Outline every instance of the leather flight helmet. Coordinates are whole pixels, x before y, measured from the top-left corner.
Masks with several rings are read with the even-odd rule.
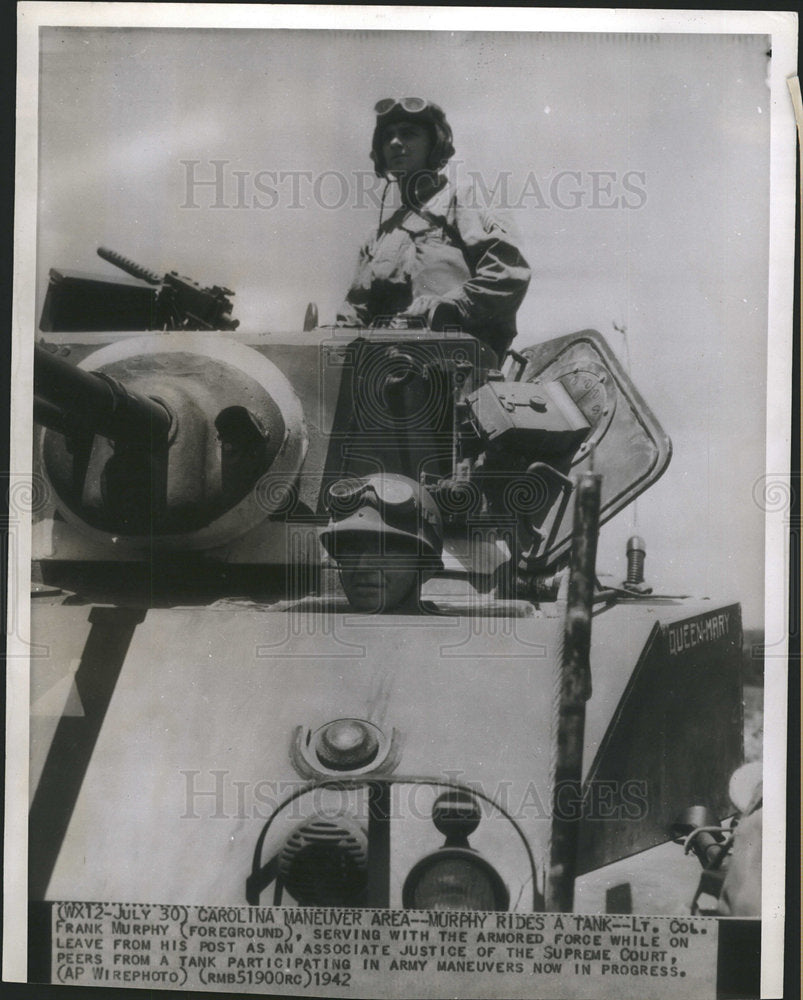
[[[432,135],[433,143],[427,168],[434,171],[440,171],[454,154],[453,137],[451,128],[442,109],[436,104],[421,98],[384,98],[375,105],[377,119],[372,141],[371,157],[378,177],[385,177],[385,166],[382,151],[382,131],[385,126],[402,121],[408,121],[426,126]]]

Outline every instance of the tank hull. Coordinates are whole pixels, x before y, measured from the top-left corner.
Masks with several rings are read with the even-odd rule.
[[[367,821],[364,783],[356,777],[348,788],[331,788],[335,775],[310,767],[309,737],[334,719],[368,720],[384,734],[392,751],[364,776],[386,779],[392,801],[387,905],[399,907],[404,879],[419,857],[443,843],[431,820],[432,802],[445,786],[465,784],[483,794],[483,819],[470,844],[495,866],[510,891],[510,908],[537,908],[548,858],[555,686],[560,664],[564,608],[556,602],[527,617],[507,617],[501,604],[429,615],[361,616],[308,605],[284,612],[261,607],[139,609],[66,604],[42,597],[32,607],[32,641],[43,655],[32,657],[30,897],[36,899],[242,905],[260,831],[274,817],[261,852],[267,861],[301,819],[334,809]],[[591,660],[593,690],[586,715],[580,873],[592,873],[613,864],[632,875],[634,906],[646,866],[621,860],[666,842],[668,825],[684,806],[701,800],[724,816],[728,777],[742,761],[741,630],[739,606],[701,601],[623,601],[594,614]],[[603,906],[599,881],[588,875],[578,883],[578,908]],[[651,898],[649,912],[677,912],[676,900]],[[331,786],[306,792],[282,809],[282,804],[317,781]],[[697,873],[674,848],[687,879]]]

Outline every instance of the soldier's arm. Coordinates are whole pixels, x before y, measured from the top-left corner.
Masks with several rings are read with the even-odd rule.
[[[451,304],[456,311],[463,326],[468,330],[488,320],[512,319],[524,299],[531,277],[531,270],[517,244],[517,238],[511,227],[490,211],[475,209],[458,210],[456,217],[457,226],[464,243],[464,251],[472,270],[472,277],[461,286],[443,296],[444,301]]]
[[[517,238],[511,227],[490,211],[478,209],[458,208],[452,226],[462,243],[463,252],[472,273],[470,278],[452,290],[439,296],[423,296],[412,303],[406,313],[427,316],[430,326],[437,329],[453,323],[472,333],[489,321],[512,321],[526,293],[532,273],[517,244]]]

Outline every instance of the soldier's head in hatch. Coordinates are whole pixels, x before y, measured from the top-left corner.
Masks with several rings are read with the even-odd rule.
[[[357,610],[373,613],[402,609],[417,609],[421,583],[441,567],[442,537],[441,518],[436,504],[425,488],[408,478],[397,474],[377,474],[365,477],[344,479],[332,484],[328,495],[329,523],[321,536],[321,543],[337,564],[342,587],[351,605]]]

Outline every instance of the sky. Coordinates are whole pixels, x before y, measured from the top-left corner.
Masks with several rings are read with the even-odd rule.
[[[104,244],[160,273],[174,269],[205,284],[223,284],[236,291],[234,312],[244,331],[281,333],[301,329],[307,302],[316,301],[322,323],[331,322],[350,281],[360,244],[378,223],[380,186],[369,159],[374,103],[383,96],[422,95],[445,108],[457,150],[448,176],[498,200],[516,229],[534,277],[518,318],[517,348],[590,327],[604,334],[673,442],[674,456],[662,479],[602,529],[597,566],[624,578],[626,541],[635,528],[647,543],[647,579],[658,591],[741,600],[746,625],[760,626],[763,614],[764,512],[754,500],[754,487],[765,472],[770,103],[767,36],[368,31],[44,28],[41,33],[37,314],[41,309],[50,266],[115,274],[94,252]]]

